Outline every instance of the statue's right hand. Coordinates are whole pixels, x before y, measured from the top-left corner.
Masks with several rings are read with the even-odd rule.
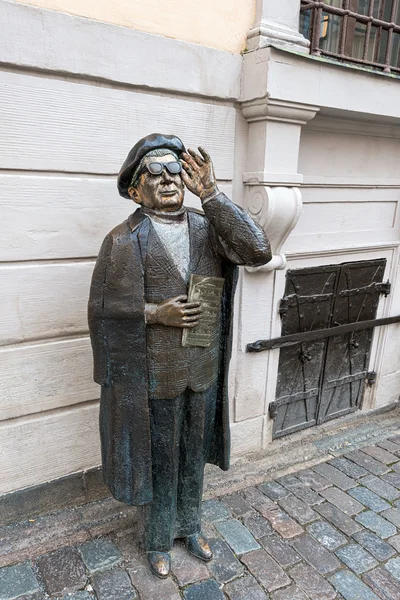
[[[200,302],[187,302],[187,295],[181,295],[176,297],[170,298],[157,305],[154,305],[153,314],[150,323],[155,323],[167,326],[171,326],[183,328],[192,328],[197,326],[201,317],[202,308]]]

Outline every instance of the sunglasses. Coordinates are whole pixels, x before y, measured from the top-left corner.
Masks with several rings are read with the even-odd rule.
[[[139,175],[140,175],[147,171],[153,175],[160,175],[165,167],[170,174],[179,174],[182,170],[182,166],[180,162],[176,161],[167,162],[163,163],[159,162],[152,162],[145,165],[141,171]]]

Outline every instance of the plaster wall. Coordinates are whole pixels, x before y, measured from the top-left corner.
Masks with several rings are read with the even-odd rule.
[[[189,1],[171,0],[167,3],[160,0],[149,0],[145,3],[141,0],[87,0],[83,2],[79,0],[24,0],[23,4],[28,4],[43,8],[64,12],[73,15],[81,16],[150,33],[216,48],[230,52],[239,53],[246,47],[246,35],[254,20],[256,7],[256,0],[193,0]],[[126,60],[131,59],[127,55]]]

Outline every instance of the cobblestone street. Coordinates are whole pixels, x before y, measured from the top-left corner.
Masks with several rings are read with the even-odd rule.
[[[135,546],[135,510],[108,499],[0,528],[0,600],[39,600],[58,598],[74,600],[180,600],[334,600],[400,600],[400,436],[396,434],[373,445],[361,447],[308,468],[231,494],[205,501],[203,507],[204,533],[210,538],[215,560],[206,564],[189,555],[181,543],[176,544],[172,553],[173,576],[160,581],[150,573],[146,561]]]

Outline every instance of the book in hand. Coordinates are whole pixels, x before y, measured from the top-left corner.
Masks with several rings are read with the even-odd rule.
[[[190,279],[188,295],[188,302],[197,302],[201,303],[203,311],[201,315],[200,322],[195,328],[185,328],[182,337],[182,346],[187,347],[195,346],[202,347],[209,347],[212,339],[215,328],[217,325],[221,302],[224,278],[202,276],[198,275],[191,275]]]

